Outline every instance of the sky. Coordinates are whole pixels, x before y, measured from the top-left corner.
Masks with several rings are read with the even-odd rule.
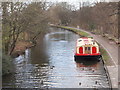
[[[47,0],[49,3],[49,1],[52,2],[50,1],[55,2],[67,2],[71,4],[76,4],[80,2],[84,2],[89,1],[90,2],[97,1],[95,0]],[[97,0],[98,1],[100,0]]]
[[[57,1],[58,2],[62,2],[75,3],[84,2],[89,1],[90,2],[103,1],[110,1],[108,0],[45,0],[48,1],[52,2],[50,1],[55,2]]]
[[[88,2],[93,3],[103,1],[107,1],[108,2],[110,0],[45,0],[48,2],[67,2],[72,5],[73,5],[78,9],[80,4],[78,3],[82,2],[80,3],[84,2]]]
[[[67,2],[73,4],[81,2],[87,2],[85,1],[94,2],[99,1],[97,2],[101,1],[105,1],[110,2],[108,1],[116,2],[120,1],[120,0],[29,0],[32,1],[39,1],[37,2],[41,1],[54,2]],[[23,1],[28,1],[26,0],[0,0],[0,2],[5,2],[18,1],[22,2]]]

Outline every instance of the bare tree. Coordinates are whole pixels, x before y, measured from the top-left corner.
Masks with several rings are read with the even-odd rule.
[[[4,2],[2,3],[3,15],[3,42],[5,43],[3,43],[5,47],[4,48],[7,54],[11,55],[15,47],[15,45],[19,38],[20,34],[25,32],[30,33],[30,37],[29,38],[34,41],[35,40],[36,40],[40,33],[44,31],[47,26],[48,20],[47,10],[45,10],[45,3],[41,2],[35,2],[27,4],[22,2],[14,2],[16,3],[10,2]]]
[[[72,6],[71,6],[65,2],[61,2],[63,3],[58,3],[52,7],[50,9],[51,19],[53,17],[52,21],[53,19],[53,21],[58,23],[59,24],[68,25],[71,21],[71,12],[72,12],[71,10]]]

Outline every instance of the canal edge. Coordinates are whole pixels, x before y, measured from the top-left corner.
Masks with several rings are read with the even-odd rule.
[[[110,87],[110,90],[112,90],[113,86],[112,88],[112,84],[110,76],[109,71],[106,65],[106,63],[102,58],[103,66],[104,64],[104,69],[108,78]]]

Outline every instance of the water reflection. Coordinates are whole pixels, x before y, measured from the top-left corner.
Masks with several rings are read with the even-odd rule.
[[[97,67],[98,63],[99,63],[98,60],[92,59],[94,60],[76,60],[76,63],[77,67]]]

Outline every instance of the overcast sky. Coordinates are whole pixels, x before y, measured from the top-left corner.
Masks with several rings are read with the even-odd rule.
[[[120,0],[29,0],[32,1],[39,1],[37,2],[41,1],[54,2],[67,2],[72,4],[76,3],[89,1],[90,2],[94,2],[99,1],[97,2],[102,1],[107,1],[108,2],[109,1],[116,2],[120,1]],[[0,2],[7,2],[18,1],[22,2],[23,1],[29,1],[27,0],[0,0]]]
[[[107,1],[108,2],[110,0],[45,0],[48,2],[68,2],[68,3],[73,5],[77,8],[79,8],[79,3],[82,2],[87,2],[87,1],[91,3],[102,1]]]
[[[88,1],[92,3],[98,1],[98,2],[101,1],[105,1],[110,2],[108,1],[116,2],[120,1],[120,0],[47,0],[45,1],[54,2],[67,2],[73,4],[81,2],[85,2]]]
[[[76,3],[89,1],[90,2],[103,1],[110,1],[108,0],[48,0],[46,1],[55,2],[63,2]]]

